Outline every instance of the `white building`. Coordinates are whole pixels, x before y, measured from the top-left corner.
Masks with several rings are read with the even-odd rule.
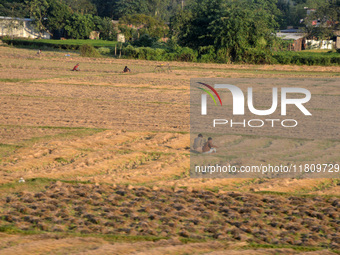
[[[50,39],[50,35],[47,32],[43,32],[39,33],[34,27],[32,23],[33,20],[28,18],[20,18],[6,17],[0,16],[0,36],[21,37],[26,38],[30,38],[34,39],[35,38]]]
[[[306,40],[306,42],[308,49],[324,49],[331,50],[336,47],[334,41],[330,40]]]

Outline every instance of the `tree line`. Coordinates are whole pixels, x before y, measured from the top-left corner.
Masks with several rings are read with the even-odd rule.
[[[107,40],[115,40],[117,31],[123,32],[128,40],[135,41],[135,46],[150,46],[158,39],[162,37],[170,37],[167,46],[175,50],[178,47],[188,47],[209,58],[216,58],[220,56],[226,56],[233,61],[237,61],[241,58],[267,53],[282,46],[282,41],[276,38],[275,32],[288,26],[303,27],[310,37],[325,39],[330,39],[334,36],[333,31],[340,28],[340,0],[184,0],[66,0],[0,0],[0,16],[29,17],[33,18],[35,25],[39,30],[48,31],[52,34],[75,39],[88,38],[91,31],[95,30],[101,32],[100,37]],[[111,19],[119,19],[119,29],[114,27]],[[315,20],[318,22],[319,26],[315,26]],[[310,14],[306,15],[308,9]]]

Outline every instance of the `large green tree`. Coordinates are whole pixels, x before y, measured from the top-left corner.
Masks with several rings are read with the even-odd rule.
[[[93,16],[89,14],[83,15],[76,13],[74,13],[67,21],[65,28],[68,37],[76,39],[84,39],[88,38],[91,32],[95,27],[94,21],[93,20]]]
[[[96,5],[91,2],[93,1],[89,0],[62,0],[62,2],[68,6],[75,12],[82,15],[87,14],[95,14],[96,12]]]
[[[133,25],[138,32],[140,37],[141,36],[145,34],[146,34],[153,38],[158,39],[166,35],[168,31],[168,26],[161,20],[147,15],[141,14],[135,14],[131,15],[127,15],[123,17],[119,20],[121,30],[124,26],[129,25]]]
[[[178,38],[179,45],[195,48],[202,46],[212,45],[214,42],[214,36],[211,32],[210,27],[211,23],[221,16],[222,10],[226,8],[226,3],[222,0],[199,0],[190,2],[184,10],[180,10],[175,16],[171,18],[171,35]]]
[[[26,7],[29,11],[29,17],[33,19],[33,23],[35,27],[39,32],[43,32],[43,31],[47,32],[51,35],[53,35],[53,32],[63,30],[66,25],[72,14],[72,9],[58,0],[25,0]]]
[[[23,18],[28,16],[28,11],[26,7],[25,2],[24,0],[0,0],[0,16],[16,17]]]
[[[67,20],[71,17],[72,13],[72,12],[71,8],[64,4],[58,1],[54,0],[52,0],[49,5],[46,19],[45,23],[47,28],[52,31],[55,30],[61,30],[66,26],[67,22]]]
[[[116,38],[117,32],[113,24],[111,19],[107,17],[103,18],[94,15],[93,20],[95,26],[95,30],[99,31],[100,33],[100,38],[106,40],[115,40]]]
[[[177,38],[180,45],[198,49],[202,47],[213,46],[216,51],[223,50],[224,54],[228,55],[232,60],[236,60],[249,49],[257,49],[262,50],[269,49],[273,38],[273,33],[278,26],[277,20],[277,16],[280,12],[276,6],[276,1],[272,0],[243,0],[235,1],[213,0],[197,0],[187,6],[186,10],[181,11],[172,19],[171,30],[172,35]]]
[[[46,22],[48,15],[48,10],[50,6],[50,1],[46,0],[26,0],[25,2],[28,8],[30,15],[31,18],[33,18],[33,24],[35,27],[40,33],[44,31],[47,32],[52,35],[47,26]]]
[[[149,6],[147,1],[145,0],[118,0],[116,3],[116,9],[115,11],[116,17],[122,17],[126,15],[137,14],[137,13],[142,14],[149,14],[150,12]]]
[[[127,15],[138,14],[143,14],[156,17],[168,22],[170,18],[175,12],[181,6],[182,0],[92,0],[92,2],[96,7],[97,11],[97,15],[104,17],[109,17],[114,19],[118,19],[122,17]],[[185,0],[186,2],[190,0]]]
[[[92,2],[96,7],[98,17],[99,16],[104,17],[108,17],[112,19],[118,19],[118,18],[116,14],[116,6],[117,0],[92,0]]]
[[[216,49],[225,49],[226,54],[234,60],[237,61],[242,59],[247,50],[252,49],[264,50],[268,47],[273,39],[272,33],[275,27],[275,22],[274,17],[264,10],[260,8],[252,10],[239,5],[236,5],[226,9],[222,16],[212,22],[208,28],[211,32],[210,33],[214,39],[214,45]]]

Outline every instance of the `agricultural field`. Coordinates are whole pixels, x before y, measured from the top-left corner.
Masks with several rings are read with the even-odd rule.
[[[189,177],[190,155],[190,78],[240,78],[246,81],[258,81],[265,78],[274,82],[283,78],[291,80],[293,85],[313,80],[309,85],[323,101],[322,105],[312,104],[313,112],[338,119],[338,111],[327,107],[327,101],[339,105],[340,66],[235,65],[170,62],[171,72],[155,72],[155,67],[162,62],[105,58],[82,58],[76,52],[67,57],[63,51],[47,51],[38,57],[35,50],[0,47],[0,254],[194,254],[340,254],[340,179],[267,179],[263,178],[233,179],[198,179]],[[244,145],[255,144],[263,160],[285,158],[289,160],[339,160],[340,143],[338,139],[318,140],[317,136],[326,132],[321,127],[305,137],[285,139],[278,134],[261,137],[257,134],[230,134],[227,139],[233,160],[240,164],[254,160],[253,147]],[[70,71],[76,63],[80,63],[80,72]],[[334,129],[328,133],[331,138],[340,135],[333,132],[337,126],[334,121]],[[122,74],[125,65],[131,69],[132,73]]]

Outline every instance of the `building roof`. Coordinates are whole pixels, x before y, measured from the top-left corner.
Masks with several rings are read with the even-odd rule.
[[[27,18],[22,18],[12,17],[8,17],[0,16],[0,20],[12,20],[27,21],[33,21],[33,19]]]
[[[281,33],[302,33],[303,31],[304,30],[291,28],[289,29],[280,30]]]
[[[304,33],[284,33],[278,32],[280,33],[276,33],[276,36],[284,40],[297,40],[305,37],[307,35]]]

